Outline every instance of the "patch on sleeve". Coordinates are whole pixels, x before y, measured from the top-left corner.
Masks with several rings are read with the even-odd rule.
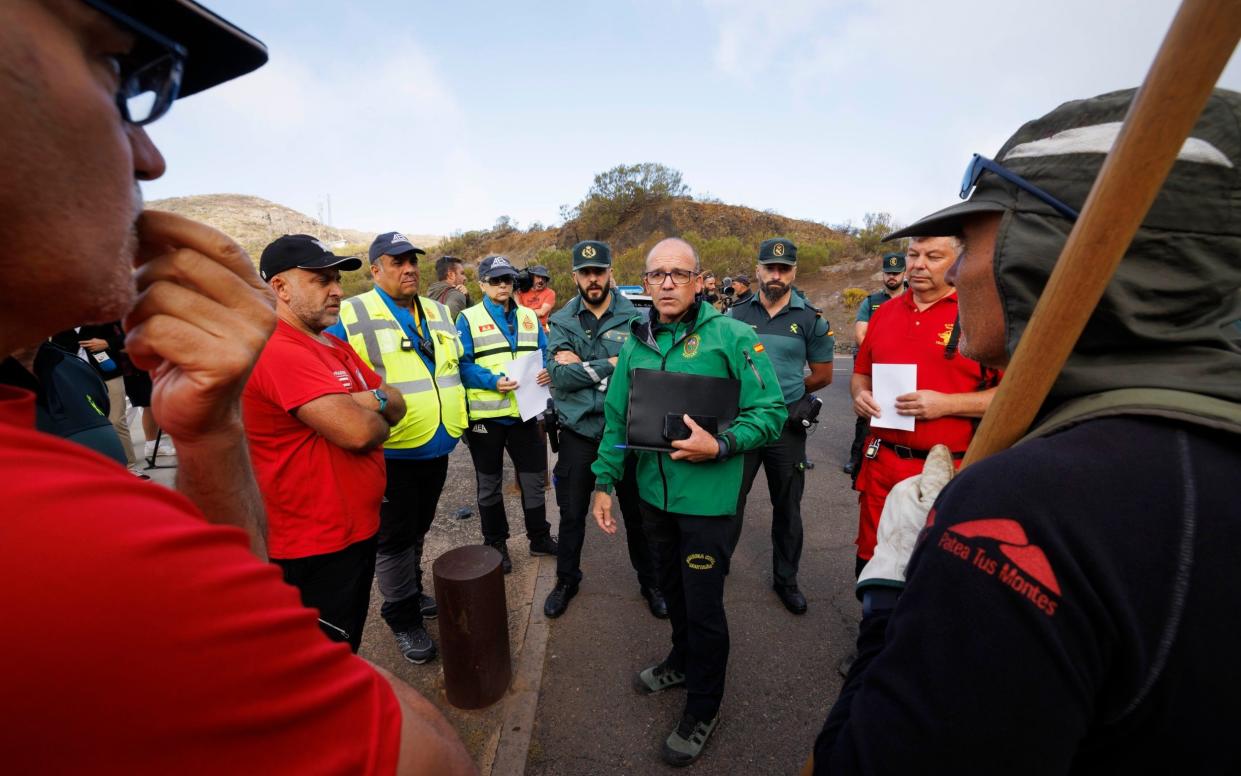
[[[754,352],[759,353],[764,352],[765,348],[761,342],[754,345]]]
[[[1046,555],[1040,547],[1030,542],[1021,524],[1009,518],[990,518],[963,522],[948,527],[937,543],[938,548],[992,578],[1029,602],[1049,617],[1054,616],[1059,605],[1062,594],[1058,580]]]

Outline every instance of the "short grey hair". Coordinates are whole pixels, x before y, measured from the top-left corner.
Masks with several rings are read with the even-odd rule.
[[[930,239],[943,238],[949,240],[953,247],[954,253],[954,258],[960,258],[964,248],[964,244],[962,238],[958,235],[929,235],[925,236],[915,236],[910,238],[910,244]]]

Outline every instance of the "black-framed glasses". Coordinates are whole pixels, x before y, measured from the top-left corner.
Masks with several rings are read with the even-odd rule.
[[[960,199],[967,199],[984,171],[989,171],[1012,183],[1051,207],[1069,219],[1076,220],[1079,216],[1079,212],[1067,205],[1044,190],[994,161],[978,154],[974,154],[965,171],[960,192]]]
[[[506,275],[488,278],[486,282],[491,286],[512,285],[513,281],[512,276]]]
[[[116,95],[116,104],[124,120],[139,127],[148,124],[165,115],[178,96],[188,52],[183,46],[101,0],[82,0],[89,6],[110,19],[119,26],[135,35],[136,41],[131,52],[117,57],[120,83]]]
[[[667,271],[660,270],[645,272],[642,276],[646,283],[652,286],[662,286],[665,279],[670,277],[675,285],[687,285],[698,273],[694,271],[682,269],[675,269]]]

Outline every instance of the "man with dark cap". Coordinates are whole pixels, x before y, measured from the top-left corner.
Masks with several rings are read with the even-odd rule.
[[[448,470],[448,459],[466,426],[465,394],[458,367],[462,350],[448,307],[419,293],[419,256],[426,253],[396,231],[379,234],[370,245],[369,259],[374,288],[343,302],[339,321],[327,331],[349,343],[366,364],[391,383],[402,396],[406,409],[384,444],[386,487],[380,517],[376,574],[384,601],[380,611],[403,656],[412,663],[424,664],[438,653],[423,620],[437,617],[436,601],[424,592],[422,558],[425,537],[433,522]]]
[[[555,304],[557,293],[548,285],[550,281],[550,274],[546,267],[539,265],[534,265],[529,270],[532,286],[529,290],[515,292],[515,297],[518,304],[534,310],[543,328],[547,330],[549,316]]]
[[[329,639],[347,642],[355,653],[359,648],[368,611],[375,568],[376,542],[385,478],[382,447],[392,427],[405,415],[405,404],[399,393],[366,365],[349,344],[324,331],[339,318],[341,301],[340,272],[359,269],[361,259],[335,255],[313,236],[283,235],[264,249],[258,269],[276,296],[278,323],[243,391],[243,409],[248,446],[267,514],[267,543],[270,557],[281,569],[286,582],[298,588],[305,606],[318,610],[320,624]]]
[[[732,305],[739,304],[749,301],[753,295],[751,288],[751,281],[749,275],[741,273],[733,277],[732,282],[733,294]]]
[[[804,489],[807,426],[802,422],[810,402],[817,401],[811,394],[831,383],[835,340],[829,324],[803,296],[792,291],[797,272],[797,247],[790,239],[779,237],[766,240],[760,245],[755,273],[760,293],[734,305],[727,315],[752,326],[775,369],[789,416],[776,442],[747,453],[737,513],[737,536],[739,540],[748,495],[760,465],[765,471],[772,508],[771,532],[773,589],[786,608],[794,614],[805,614],[808,604],[798,585],[797,576],[803,541],[801,502]]]
[[[865,338],[871,316],[883,303],[904,292],[905,256],[904,252],[891,252],[883,255],[881,262],[883,276],[884,288],[869,295],[859,304],[854,328],[856,346],[860,348]],[[869,427],[869,418],[858,416],[855,425],[855,434],[850,450],[850,459],[843,467],[844,473],[852,475],[857,471],[860,465],[864,443]]]
[[[559,428],[559,452],[553,476],[560,513],[557,582],[545,601],[545,614],[552,618],[562,615],[578,590],[582,576],[580,564],[587,515],[596,480],[591,470],[604,430],[604,398],[621,349],[630,336],[629,322],[640,314],[624,295],[612,292],[611,247],[603,241],[582,241],[572,248],[573,276],[580,294],[550,317],[549,369]],[[625,474],[615,486],[623,514],[630,561],[638,577],[640,591],[655,618],[667,618],[667,606],[660,591],[639,511],[633,456],[625,461]]]
[[[0,355],[84,322],[125,321],[127,353],[154,377],[153,411],[178,444],[177,492],[137,480],[116,463],[78,445],[35,430],[34,394],[0,386],[0,500],[7,504],[0,555],[5,620],[17,629],[0,647],[0,696],[20,700],[21,714],[7,714],[0,738],[6,772],[178,773],[188,771],[469,773],[474,767],[450,724],[413,689],[324,638],[315,618],[266,558],[263,508],[247,452],[240,405],[241,390],[276,323],[271,294],[243,249],[222,233],[175,215],[142,210],[136,182],[159,178],[166,165],[143,127],[161,117],[176,101],[256,69],[268,58],[262,43],[192,1],[8,0],[0,4],[0,191],[0,265],[7,295],[0,311]]]
[[[1241,690],[1235,655],[1241,650],[1241,575],[1235,559],[1241,528],[1235,481],[1241,466],[1241,353],[1229,329],[1241,315],[1241,214],[1231,204],[1241,196],[1241,93],[1215,90],[1023,442],[969,468],[943,487],[953,471],[940,452],[923,473],[893,489],[880,526],[880,546],[857,586],[866,612],[858,638],[859,657],[815,746],[815,772],[1132,772],[1237,773],[1241,769],[1232,716],[1202,710],[1228,708]],[[959,233],[967,247],[952,273],[961,296],[962,351],[998,369],[1008,363],[1130,105],[1134,89],[1065,104],[1019,129],[992,160],[976,155],[968,167],[960,202],[892,236]]]
[[[546,518],[545,489],[547,468],[546,445],[536,417],[522,421],[514,392],[519,383],[504,373],[507,365],[526,353],[547,352],[547,338],[532,309],[517,304],[512,295],[517,272],[507,257],[495,254],[484,259],[479,266],[479,283],[484,297],[479,304],[466,308],[456,320],[463,351],[459,366],[466,392],[469,421],[467,438],[476,473],[478,506],[484,543],[500,551],[504,573],[511,573],[512,565],[507,546],[509,527],[502,493],[503,455],[507,451],[514,467],[521,500],[530,555],[557,555],[558,547]],[[551,382],[546,368],[536,378],[542,386]]]

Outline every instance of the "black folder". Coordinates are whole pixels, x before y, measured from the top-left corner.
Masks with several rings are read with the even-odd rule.
[[[666,416],[670,414],[715,417],[718,421],[719,434],[727,429],[739,413],[740,381],[733,379],[647,369],[636,369],[632,371],[628,403],[627,448],[632,449],[669,452],[675,449],[664,435]]]

